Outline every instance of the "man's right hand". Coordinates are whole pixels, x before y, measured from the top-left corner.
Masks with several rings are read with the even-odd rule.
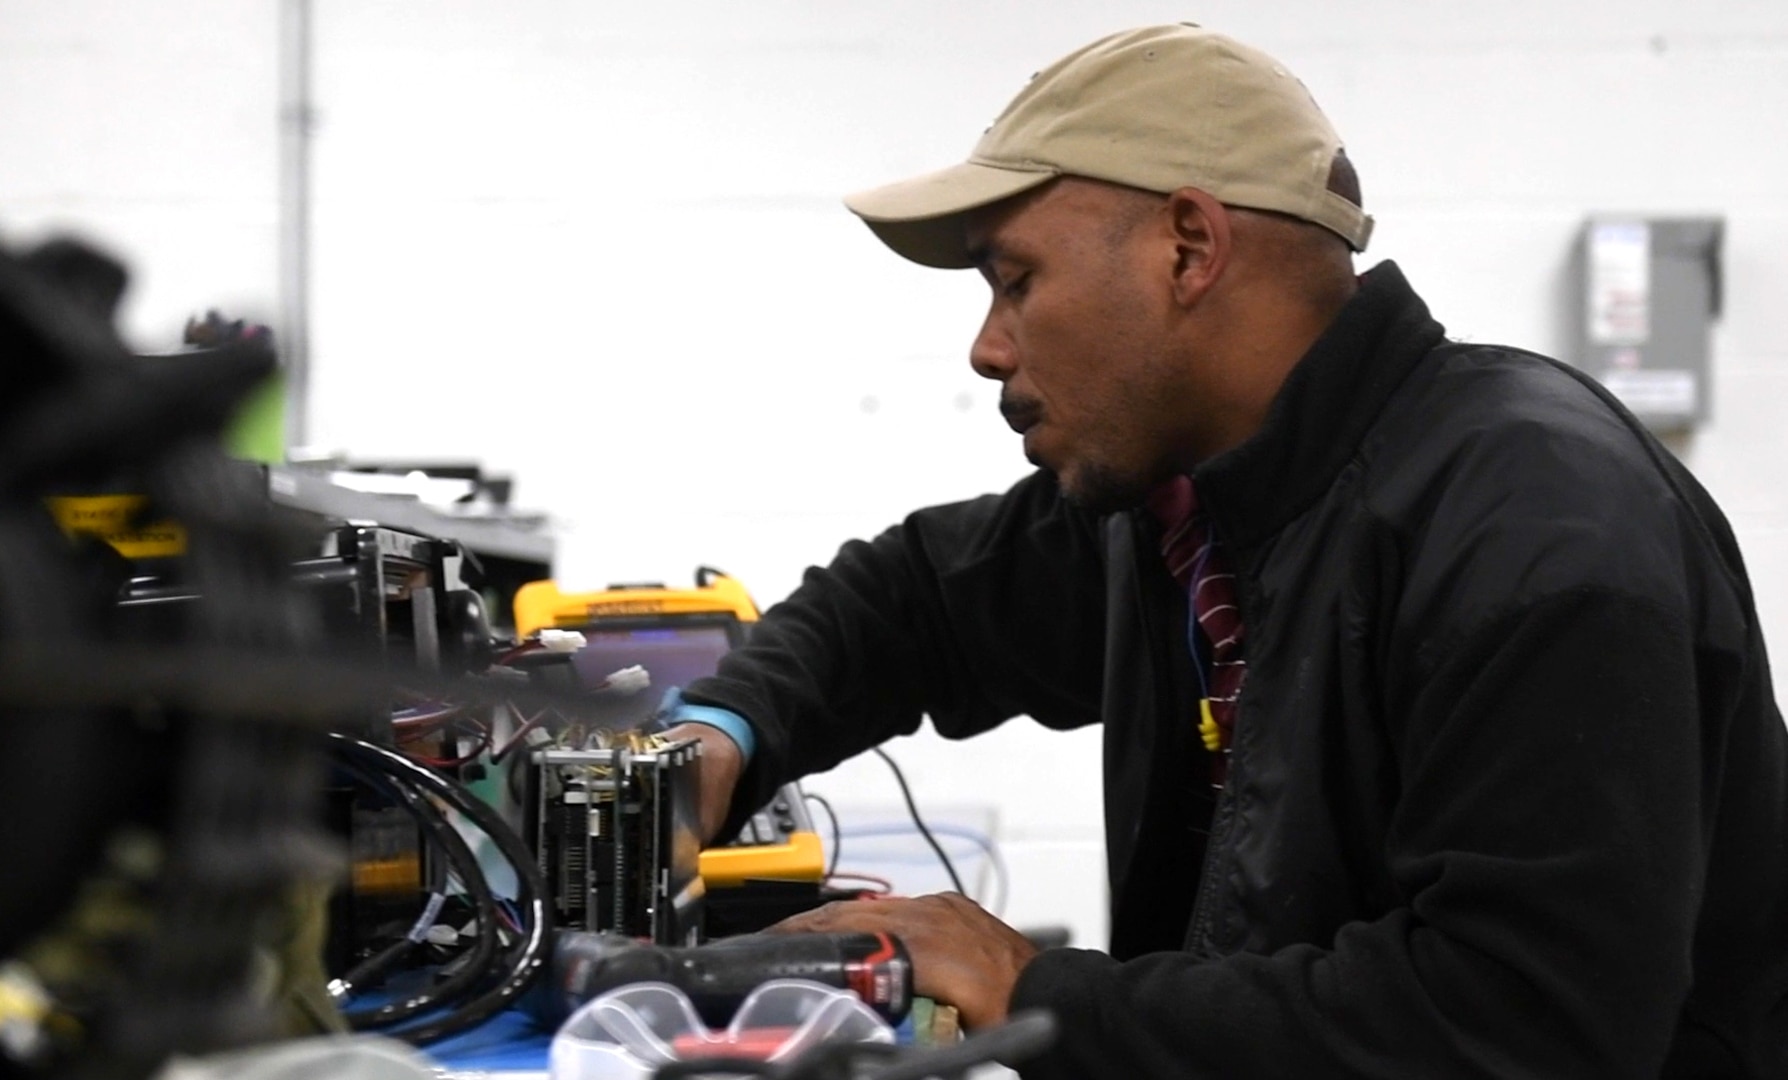
[[[673,740],[694,739],[701,743],[702,750],[699,762],[699,791],[698,810],[704,844],[710,844],[715,841],[730,808],[733,795],[745,765],[743,754],[731,737],[714,726],[696,723],[683,723],[672,726],[663,733]]]

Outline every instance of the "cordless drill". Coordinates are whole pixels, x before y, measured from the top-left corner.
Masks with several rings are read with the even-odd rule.
[[[805,933],[740,935],[690,947],[657,946],[617,934],[580,931],[558,931],[548,974],[530,995],[529,1008],[539,1022],[556,1028],[579,1006],[605,992],[627,984],[648,981],[668,983],[685,993],[704,1022],[716,1028],[725,1026],[745,997],[760,984],[779,977],[804,979],[853,992],[894,1026],[905,1017],[912,1001],[912,965],[902,942],[888,934],[837,934]]]

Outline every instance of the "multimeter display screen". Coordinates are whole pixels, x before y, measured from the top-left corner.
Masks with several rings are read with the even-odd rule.
[[[673,687],[684,687],[696,679],[714,673],[721,658],[734,644],[727,625],[703,621],[680,626],[668,621],[653,625],[624,628],[587,627],[581,630],[587,642],[571,659],[579,681],[587,689],[630,686],[636,677],[612,678],[634,666],[644,670],[650,682],[645,687],[629,692],[612,690],[604,694],[604,722],[617,727],[635,727],[658,710],[665,693]]]

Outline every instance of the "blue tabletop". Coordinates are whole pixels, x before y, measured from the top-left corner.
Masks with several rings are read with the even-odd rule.
[[[424,1052],[448,1069],[459,1071],[542,1071],[546,1070],[552,1031],[540,1026],[526,1013],[518,1009],[509,1009],[476,1027],[425,1047]]]

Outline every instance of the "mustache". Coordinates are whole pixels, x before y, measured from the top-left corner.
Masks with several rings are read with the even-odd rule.
[[[1038,422],[1042,415],[1042,405],[1033,399],[1010,397],[1002,395],[998,405],[1000,413],[1013,430],[1021,433]]]

